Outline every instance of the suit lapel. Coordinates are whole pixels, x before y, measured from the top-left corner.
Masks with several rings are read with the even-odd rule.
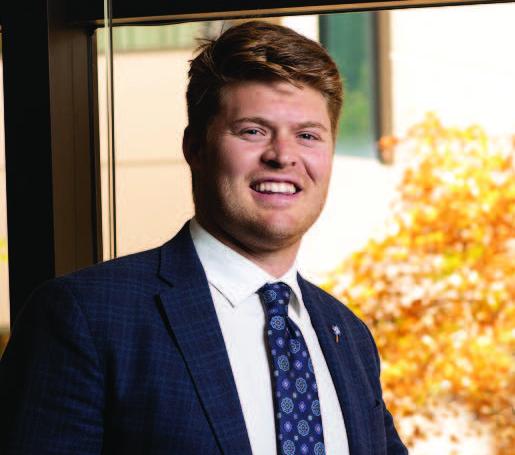
[[[159,295],[170,327],[188,368],[206,414],[222,452],[226,454],[251,454],[250,444],[232,371],[205,274],[194,248],[187,223],[177,236],[162,247],[161,258],[160,275],[170,286]]]
[[[366,388],[367,381],[355,346],[350,338],[346,323],[335,307],[323,301],[317,289],[308,283],[299,274],[298,279],[304,302],[309,314],[327,363],[338,397],[344,418],[350,453],[354,455],[369,455],[368,432],[368,406],[370,406]],[[337,325],[341,332],[338,344],[332,329],[332,325]]]

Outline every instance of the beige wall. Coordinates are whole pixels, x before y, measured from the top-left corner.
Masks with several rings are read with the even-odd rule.
[[[160,52],[124,53],[115,56],[113,65],[115,113],[116,187],[118,256],[161,244],[172,236],[193,213],[189,172],[181,148],[182,134],[187,122],[185,97],[188,61],[191,57],[192,51],[158,51]],[[101,108],[100,124],[104,191],[106,187],[106,110],[102,108],[105,104],[105,62],[102,57],[99,61],[99,104]],[[107,223],[106,194],[103,190],[104,223]],[[104,234],[104,245],[108,239]]]

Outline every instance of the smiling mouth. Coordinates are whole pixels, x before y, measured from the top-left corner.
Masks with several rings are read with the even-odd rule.
[[[294,194],[300,191],[293,183],[285,182],[261,182],[252,185],[251,188],[255,191],[259,193],[266,194],[282,194],[289,195]]]

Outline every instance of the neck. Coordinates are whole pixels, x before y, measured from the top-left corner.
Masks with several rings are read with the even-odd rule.
[[[294,245],[293,248],[287,250],[283,249],[279,252],[258,253],[250,250],[239,250],[229,245],[228,246],[234,249],[245,257],[253,262],[272,276],[278,278],[284,275],[294,264],[296,256],[298,251],[299,245]]]
[[[196,216],[197,223],[210,234],[225,245],[240,254],[254,263],[269,274],[276,278],[283,276],[294,264],[300,245],[300,240],[286,245],[282,245],[275,248],[261,248],[258,242],[245,242],[241,241],[236,238],[216,229],[212,229],[206,225]]]

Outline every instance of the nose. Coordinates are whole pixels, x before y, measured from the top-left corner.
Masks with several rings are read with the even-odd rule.
[[[280,169],[296,165],[298,158],[296,154],[295,142],[288,137],[278,136],[272,140],[263,154],[262,161],[269,166],[275,168],[280,168]]]

